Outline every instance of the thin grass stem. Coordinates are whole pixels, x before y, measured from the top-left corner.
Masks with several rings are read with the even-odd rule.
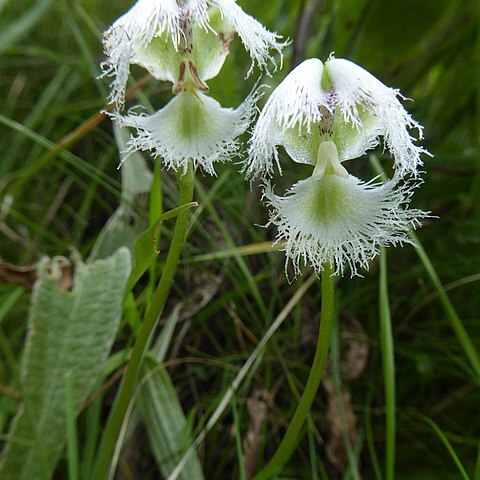
[[[382,357],[384,384],[384,389],[386,409],[386,455],[385,478],[388,480],[394,480],[395,472],[396,429],[396,393],[395,370],[394,349],[388,291],[387,260],[386,250],[382,247],[380,259],[379,301],[380,338]]]
[[[367,402],[367,407],[365,411],[364,421],[365,427],[365,432],[370,459],[371,464],[376,480],[383,480],[383,478],[377,454],[374,443],[373,430],[372,432],[371,407],[371,398],[368,404]]]
[[[480,442],[479,440],[478,447],[476,462],[475,469],[473,480],[480,480]]]
[[[236,432],[235,436],[236,442],[237,460],[239,471],[239,480],[247,480],[246,472],[243,457],[241,433],[239,415],[237,406],[236,397],[233,397],[232,402],[232,411],[234,420],[234,424],[236,428]]]
[[[437,274],[433,265],[415,233],[411,231],[410,236],[417,246],[416,250],[437,292],[440,301],[443,307],[451,326],[455,333],[459,342],[463,349],[477,377],[477,383],[480,382],[480,356],[463,324],[447,294],[440,279]]]
[[[331,342],[331,367],[329,372],[333,381],[335,401],[337,407],[339,424],[344,446],[347,454],[348,460],[347,468],[344,475],[345,480],[352,478],[354,480],[361,480],[360,474],[358,470],[358,452],[355,452],[355,447],[352,443],[346,420],[346,413],[344,399],[344,391],[342,386],[342,382],[340,368],[340,345],[339,322],[335,321],[334,328],[332,329]],[[338,320],[338,313],[336,313],[334,318]]]
[[[451,457],[455,464],[461,476],[465,480],[471,480],[467,473],[457,454],[451,444],[447,437],[437,424],[433,420],[428,417],[424,415],[418,414],[417,416],[423,421],[429,425],[435,432],[442,442],[446,448]]]
[[[315,447],[315,438],[313,432],[314,426],[312,421],[309,418],[307,421],[307,431],[309,447],[310,469],[311,480],[319,480],[318,471],[317,459],[317,455]]]
[[[96,398],[85,412],[86,421],[85,422],[86,429],[83,437],[81,469],[81,478],[91,478],[94,463],[96,446],[100,428],[101,416],[101,409],[102,405],[101,398]]]

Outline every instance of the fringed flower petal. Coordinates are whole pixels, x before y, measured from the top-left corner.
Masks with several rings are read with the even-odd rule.
[[[237,109],[224,108],[215,100],[201,93],[194,94],[187,92],[181,92],[176,96],[163,108],[152,115],[131,114],[122,117],[118,116],[116,120],[124,126],[136,128],[136,135],[133,135],[129,143],[127,153],[139,150],[151,150],[154,157],[160,157],[163,164],[167,169],[172,169],[176,171],[185,171],[189,162],[193,162],[195,167],[200,166],[206,173],[215,174],[214,163],[229,161],[238,154],[240,144],[237,138],[249,127],[255,112],[255,105],[261,95],[258,90],[254,90]]]
[[[249,179],[258,174],[268,177],[272,176],[275,164],[280,169],[277,146],[284,146],[293,161],[315,165],[315,147],[322,141],[335,141],[340,161],[357,158],[378,145],[382,137],[385,146],[394,157],[396,170],[402,175],[408,173],[415,174],[422,163],[420,155],[428,152],[413,143],[415,139],[409,133],[410,128],[417,129],[419,139],[422,139],[422,127],[412,119],[398,100],[399,92],[386,86],[362,68],[347,60],[331,58],[324,65],[317,59],[306,60],[292,71],[273,92],[261,113],[252,134],[249,151],[249,158],[243,169]]]
[[[180,19],[181,13],[177,0],[139,0],[131,9],[117,20],[104,34],[103,39],[104,51],[107,57],[101,65],[104,75],[113,78],[109,100],[120,108],[123,107],[125,90],[129,72],[130,64],[136,63],[138,50],[147,47],[154,38],[166,33],[172,40],[173,45],[178,46],[182,38],[182,31]],[[198,8],[199,20],[205,23],[206,11],[205,2],[200,2],[199,6],[204,6],[204,13]],[[162,78],[169,81],[171,78]]]
[[[209,90],[205,82],[218,74],[229,52],[229,46],[234,36],[235,30],[225,22],[220,11],[211,7],[208,11],[208,26],[189,19],[184,21],[184,28],[188,30],[180,45],[175,44],[174,39],[170,32],[166,31],[160,35],[155,37],[147,45],[138,45],[135,49],[135,55],[132,61],[146,68],[155,78],[172,82],[174,92],[185,90],[191,86],[205,92]],[[190,25],[186,26],[189,21]]]
[[[251,56],[252,64],[247,74],[248,77],[254,69],[255,63],[260,69],[269,73],[268,66],[269,62],[276,71],[276,63],[274,58],[269,51],[274,50],[280,55],[280,67],[283,61],[282,49],[290,43],[289,41],[280,42],[282,36],[274,32],[270,32],[258,21],[246,13],[237,5],[236,0],[212,0],[211,3],[217,7],[225,20],[238,34],[245,48]]]
[[[276,196],[268,183],[264,195],[271,209],[269,225],[274,225],[278,228],[277,241],[284,243],[282,248],[286,255],[286,270],[291,261],[295,275],[300,274],[303,265],[311,265],[318,276],[327,262],[334,265],[336,274],[343,275],[345,267],[349,267],[352,276],[359,275],[358,268],[368,269],[370,261],[379,253],[380,246],[395,245],[405,243],[412,243],[408,236],[410,228],[419,225],[419,220],[428,215],[421,211],[407,208],[414,188],[420,180],[402,180],[397,176],[384,184],[366,183],[351,175],[344,177],[332,174],[318,178],[314,176],[296,183],[287,193],[285,197]]]
[[[308,144],[312,130],[312,124],[320,122],[328,104],[327,95],[322,89],[320,84],[324,66],[319,59],[310,59],[305,61],[293,70],[272,93],[261,112],[252,133],[249,150],[249,159],[245,162],[243,171],[249,179],[260,173],[272,177],[275,162],[281,172],[276,145],[285,145],[290,146],[293,154],[293,159],[302,163],[315,163],[314,158],[310,159],[308,153],[311,149]]]
[[[102,65],[103,75],[113,77],[109,100],[114,103],[121,109],[124,103],[124,96],[130,65],[137,64],[147,69],[156,79],[169,81],[174,84],[173,91],[177,93],[192,86],[204,92],[208,91],[206,81],[216,76],[220,70],[229,51],[229,44],[237,31],[252,59],[252,69],[255,63],[261,68],[267,70],[268,61],[275,63],[269,50],[275,50],[280,53],[286,43],[279,42],[280,36],[265,29],[261,24],[241,10],[233,0],[189,0],[182,2],[175,0],[139,0],[128,12],[117,20],[104,34],[104,48],[107,59]]]
[[[416,138],[409,134],[409,129],[417,129],[418,140],[423,139],[423,127],[413,119],[403,107],[398,98],[405,99],[398,90],[386,86],[370,73],[354,63],[344,59],[331,58],[325,63],[325,77],[324,82],[331,85],[331,89],[334,93],[332,100],[332,108],[340,110],[346,123],[355,126],[361,133],[365,128],[366,144],[374,143],[373,137],[383,135],[385,145],[394,157],[396,166],[401,173],[415,173],[422,162],[420,157],[421,153],[427,153],[425,149],[414,144]],[[370,116],[370,122],[376,124],[373,130],[365,127],[365,120]]]

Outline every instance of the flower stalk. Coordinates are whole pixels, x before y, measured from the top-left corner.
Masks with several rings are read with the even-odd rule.
[[[152,335],[157,325],[172,286],[180,255],[185,242],[189,216],[189,209],[178,215],[175,226],[172,239],[159,284],[144,318],[127,364],[127,367],[118,391],[101,440],[94,479],[101,480],[108,478],[112,456],[125,416],[133,392],[144,355],[150,344]],[[183,176],[178,175],[179,188],[180,192],[178,204],[183,205],[192,201],[194,189],[194,169],[191,164]]]
[[[329,345],[334,319],[334,294],[335,278],[333,272],[333,266],[330,264],[325,264],[322,273],[322,299],[320,321],[320,326],[315,355],[308,379],[303,393],[290,424],[277,450],[269,462],[254,478],[254,480],[266,480],[272,478],[278,473],[288,460],[294,451],[298,441],[299,434],[309,412],[312,404],[316,396],[321,381],[323,377],[328,353]]]

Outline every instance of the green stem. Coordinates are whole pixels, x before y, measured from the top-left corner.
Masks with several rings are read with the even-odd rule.
[[[383,368],[386,411],[386,480],[393,480],[395,471],[396,418],[396,407],[395,400],[396,394],[394,353],[393,338],[389,302],[387,276],[386,250],[382,248],[380,259],[379,305],[380,329],[382,358]]]
[[[139,331],[123,378],[118,391],[101,440],[94,479],[99,480],[104,480],[108,478],[112,455],[118,438],[137,378],[144,354],[148,348],[152,333],[156,327],[171,288],[179,259],[185,240],[189,216],[189,209],[178,215],[172,239],[160,281]],[[194,169],[190,165],[187,171],[179,180],[180,196],[178,204],[182,205],[192,201],[194,186]]]
[[[309,412],[311,406],[316,396],[324,372],[328,351],[334,316],[334,284],[333,269],[330,264],[325,264],[322,274],[322,300],[319,335],[314,359],[304,392],[297,407],[292,420],[277,450],[269,462],[254,478],[254,480],[265,480],[275,476],[289,459],[296,446],[301,429]]]

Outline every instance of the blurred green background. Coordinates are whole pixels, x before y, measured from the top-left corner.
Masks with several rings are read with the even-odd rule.
[[[285,54],[284,68],[265,81],[274,87],[303,58],[316,57],[324,60],[331,54],[352,60],[407,97],[406,108],[424,126],[425,146],[434,156],[425,158],[424,183],[414,196],[413,206],[433,213],[417,234],[475,346],[480,349],[480,169],[478,116],[480,68],[478,2],[465,0],[272,0],[265,2],[238,0],[244,10],[292,41]],[[109,81],[98,80],[102,31],[131,6],[129,1],[106,2],[90,0],[0,0],[0,260],[16,266],[31,265],[42,256],[68,255],[72,246],[85,258],[120,198],[119,154],[108,119],[79,137],[77,142],[59,155],[46,154],[54,145],[104,107]],[[197,200],[202,204],[168,308],[181,301],[190,306],[169,358],[174,366],[169,371],[185,411],[200,430],[202,416],[216,405],[255,344],[309,273],[290,284],[284,277],[284,254],[276,252],[201,261],[200,255],[275,238],[275,232],[254,225],[265,225],[268,216],[257,187],[251,190],[234,165],[219,166],[216,179],[197,174]],[[397,479],[448,479],[463,478],[441,438],[445,435],[471,478],[475,478],[480,426],[480,381],[458,341],[414,247],[388,250],[390,298],[397,372]],[[362,479],[378,478],[377,461],[382,471],[385,434],[384,403],[378,325],[378,265],[375,261],[363,278],[342,278],[339,283],[338,353],[313,408],[307,432],[281,478],[351,478],[344,438],[332,428],[344,420]],[[273,453],[306,381],[315,345],[320,297],[318,285],[311,287],[272,341],[262,364],[257,366],[238,393],[235,410],[229,409],[199,451],[207,479],[239,478],[240,455],[237,446],[252,422],[251,399],[264,404],[267,413],[262,417],[256,455],[259,464]],[[18,368],[23,349],[29,292],[4,279],[0,284],[0,430],[4,434],[17,407]],[[237,106],[251,89],[259,73],[245,79],[250,59],[237,39],[219,77],[209,82],[211,94],[225,106]],[[159,478],[149,446],[143,441],[132,442],[125,448],[119,478]],[[129,107],[139,103],[158,109],[171,97],[171,86],[152,80],[130,100]],[[308,170],[284,158],[284,176],[277,181],[278,190],[305,176]],[[161,174],[166,208],[176,207],[175,177],[167,171]],[[365,179],[374,176],[366,158],[351,167]],[[124,326],[114,349],[123,349],[131,332]],[[391,162],[381,148],[376,152],[388,171]],[[137,216],[147,218],[146,204],[138,203]],[[133,83],[145,74],[140,68],[132,68]],[[114,393],[115,385],[106,392],[105,412]],[[343,398],[343,409],[335,409],[335,398]],[[65,465],[61,463],[57,475],[64,479]],[[440,429],[435,430],[423,417],[431,418]],[[88,416],[81,414],[79,432]],[[136,435],[142,440],[146,433],[140,428]]]

